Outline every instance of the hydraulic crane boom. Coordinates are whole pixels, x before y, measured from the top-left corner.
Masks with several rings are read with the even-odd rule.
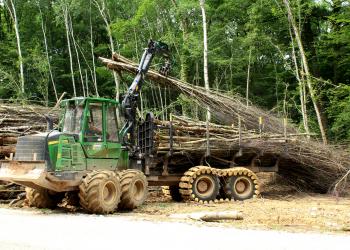
[[[148,45],[144,52],[140,61],[137,74],[123,99],[122,104],[122,108],[125,118],[126,122],[124,126],[121,131],[121,135],[123,139],[123,144],[128,144],[126,141],[127,134],[129,133],[131,137],[130,140],[132,146],[133,139],[133,131],[136,120],[136,113],[137,103],[140,91],[146,74],[155,55],[160,54],[165,58],[165,63],[160,69],[161,74],[167,75],[170,69],[169,52],[168,45],[162,42],[158,41],[153,41],[151,40]]]

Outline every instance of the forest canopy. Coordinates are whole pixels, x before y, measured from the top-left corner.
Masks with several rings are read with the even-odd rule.
[[[168,44],[171,50],[172,66],[171,75],[198,86],[204,86],[203,67],[203,38],[202,15],[198,0],[174,0],[168,1],[144,0],[0,0],[0,99],[17,101],[40,102],[44,105],[53,105],[63,92],[68,92],[66,97],[81,96],[101,96],[113,98],[124,92],[132,80],[132,76],[112,74],[98,59],[99,55],[110,59],[112,51],[138,62],[149,39],[159,40]],[[239,93],[253,103],[290,120],[297,124],[301,130],[305,130],[305,113],[310,132],[319,133],[317,109],[328,138],[333,141],[345,141],[350,139],[350,1],[336,0],[206,0],[205,4],[208,38],[208,66],[210,88],[231,93]],[[180,94],[147,82],[142,91],[142,110],[151,110],[164,119],[172,112],[180,112],[192,116],[198,116],[198,110],[191,108],[192,101]],[[298,35],[303,48],[302,52],[298,43]],[[247,83],[249,83],[249,91],[247,96]],[[155,59],[154,68],[159,63]],[[314,92],[314,98],[310,90],[310,86]],[[286,2],[290,7],[289,14]]]

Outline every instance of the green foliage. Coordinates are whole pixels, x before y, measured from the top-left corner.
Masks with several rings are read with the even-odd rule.
[[[91,46],[93,44],[97,83],[100,96],[115,97],[115,84],[111,72],[97,61],[97,56],[110,57],[109,27],[113,37],[115,50],[128,58],[138,61],[149,39],[161,40],[169,44],[172,52],[172,75],[193,84],[203,86],[203,43],[202,18],[198,0],[176,0],[168,1],[146,0],[93,0],[89,1],[77,0],[64,0],[52,1],[48,0],[22,1],[14,0],[18,18],[24,66],[25,86],[25,93],[21,93],[19,82],[19,65],[14,24],[6,5],[0,5],[0,99],[19,98],[41,100],[47,103],[55,100],[48,70],[49,63],[46,58],[42,27],[43,23],[47,36],[49,59],[58,95],[66,91],[70,97],[73,93],[65,26],[62,8],[67,6],[78,51],[77,55],[71,42],[73,57],[73,72],[78,95],[83,95],[83,87],[88,88],[90,96],[95,94],[93,82],[94,74]],[[250,91],[249,98],[252,102],[301,124],[299,85],[295,76],[288,22],[283,1],[259,0],[207,0],[205,5],[208,24],[209,79],[211,88],[232,92],[237,92],[245,96],[248,65],[250,61]],[[322,84],[315,80],[318,98],[328,122],[329,135],[336,140],[349,138],[349,121],[350,98],[348,93],[350,84],[350,8],[349,1],[323,1],[306,0],[304,1],[290,1],[296,21],[301,30],[302,39],[312,74],[316,79],[323,79],[332,84]],[[203,118],[201,109],[193,110],[194,103],[187,98],[171,90],[166,90],[146,84],[142,91],[144,109],[153,111],[161,117],[162,113],[161,103],[167,106],[167,112],[184,113]],[[307,106],[312,132],[319,132],[312,106],[308,97]],[[121,92],[124,92],[132,80],[132,76],[122,75]],[[109,23],[107,27],[95,2],[102,6]],[[84,79],[82,83],[78,66],[79,57]],[[160,61],[155,57],[153,68],[157,69]],[[297,50],[297,61],[300,66],[300,56]],[[344,84],[340,87],[334,88],[340,83]]]
[[[340,85],[340,86],[330,91],[330,95],[329,99],[330,99],[329,107],[327,111],[329,119],[333,122],[330,130],[332,138],[338,141],[346,140],[350,140],[350,86],[344,85]]]

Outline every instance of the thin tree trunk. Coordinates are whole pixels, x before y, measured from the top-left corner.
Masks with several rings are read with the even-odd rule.
[[[16,37],[17,45],[18,56],[20,71],[20,77],[21,89],[21,93],[24,94],[24,77],[23,60],[21,46],[19,31],[19,28],[17,16],[15,5],[14,6],[13,0],[9,0],[11,7],[6,4],[6,1],[4,2],[6,5],[14,22],[15,33]]]
[[[105,24],[109,39],[110,45],[110,47],[112,54],[115,52],[114,45],[114,43],[110,27],[110,24],[109,19],[106,12],[105,11],[106,8],[104,0],[102,0],[102,7],[97,0],[94,0],[95,5],[96,5]],[[113,75],[115,83],[116,91],[115,89],[116,94],[116,98],[118,101],[119,97],[120,78],[116,71],[113,71]]]
[[[78,66],[80,77],[83,93],[84,98],[86,96],[85,91],[84,81],[82,72],[81,67],[79,53],[77,48],[77,44],[74,36],[74,32],[71,17],[69,13],[69,20],[70,34],[72,38],[74,50],[75,50]]]
[[[93,82],[95,89],[96,96],[99,97],[98,89],[97,84],[96,72],[95,59],[94,52],[93,35],[92,25],[91,14],[91,0],[90,1],[90,16],[89,20],[90,24],[90,38],[91,52],[93,67]]]
[[[301,56],[305,72],[307,85],[310,93],[311,99],[313,103],[319,126],[322,138],[324,144],[327,144],[327,138],[324,127],[323,122],[321,117],[321,113],[317,102],[315,92],[312,85],[312,81],[309,69],[307,60],[303,46],[298,28],[295,22],[289,2],[289,0],[283,0],[284,3],[287,10],[288,15],[288,19],[294,31],[294,33],[298,46]]]
[[[135,52],[137,60],[138,61],[140,60],[139,53],[138,43],[137,38],[136,30],[135,28],[133,29],[134,33],[135,45]]]
[[[195,85],[196,87],[199,86],[199,65],[197,60],[196,65],[195,81]],[[194,118],[197,119],[199,118],[198,112],[198,108],[199,108],[197,103],[195,101],[194,104]]]
[[[298,64],[297,62],[295,48],[294,44],[294,40],[291,29],[289,29],[290,36],[291,40],[292,48],[292,56],[295,68],[295,73],[297,80],[299,84],[299,90],[301,106],[302,116],[304,129],[307,134],[308,134],[307,136],[308,140],[310,138],[309,133],[310,134],[308,123],[308,118],[306,105],[305,98],[305,92],[304,94],[305,88],[305,84],[300,77]]]
[[[153,101],[153,107],[159,107],[158,102],[157,104],[156,96],[155,95],[153,86],[151,86],[151,89],[150,87]]]
[[[202,14],[203,30],[203,38],[204,50],[203,54],[204,60],[204,78],[205,88],[208,92],[209,90],[209,86],[208,67],[208,55],[207,36],[207,28],[206,21],[205,4],[205,0],[200,0],[200,5]],[[206,124],[207,130],[206,134],[207,140],[207,145],[206,156],[210,156],[209,136],[209,122],[211,119],[210,109],[208,105],[207,107],[206,118]]]
[[[70,62],[71,76],[73,88],[74,97],[76,97],[77,96],[75,82],[74,77],[73,62],[71,48],[69,33],[70,33],[69,30],[68,13],[68,8],[66,4],[63,9],[64,21],[66,30],[66,34],[67,44],[69,54]]]
[[[249,90],[250,78],[250,74],[251,60],[251,56],[252,50],[250,47],[249,52],[248,64],[247,75],[246,91],[246,105],[248,108],[249,104]]]
[[[43,34],[45,48],[45,52],[48,64],[48,68],[51,81],[53,87],[56,100],[56,103],[58,100],[58,96],[54,80],[51,67],[48,51],[47,39],[46,34],[46,29],[44,25],[43,15],[41,9],[40,4],[38,1],[38,5],[41,18],[41,26]]]
[[[204,50],[203,54],[204,62],[204,79],[205,87],[208,91],[209,90],[209,86],[208,69],[208,55],[207,36],[207,32],[206,17],[205,8],[204,3],[205,5],[205,0],[200,0],[200,5],[202,13],[203,23],[203,38]]]
[[[85,75],[86,89],[86,95],[88,98],[89,94],[89,90],[88,77],[87,69],[85,69]]]
[[[161,107],[162,119],[163,120],[165,120],[164,113],[164,108],[162,94],[161,89],[159,84],[158,83],[158,88],[160,100]]]

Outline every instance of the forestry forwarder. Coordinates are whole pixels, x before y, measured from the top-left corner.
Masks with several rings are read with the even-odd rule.
[[[101,98],[75,98],[62,101],[61,106],[64,111],[60,120],[58,131],[51,128],[49,132],[19,137],[14,158],[0,162],[0,180],[9,181],[26,186],[26,197],[30,206],[41,208],[54,208],[66,194],[67,199],[78,200],[77,193],[81,206],[89,213],[109,213],[115,211],[117,207],[121,209],[132,209],[143,203],[146,198],[148,185],[164,185],[169,186],[168,192],[175,200],[190,199],[202,202],[214,201],[218,198],[232,198],[240,200],[250,198],[259,193],[259,189],[256,175],[250,170],[246,168],[227,168],[227,166],[216,168],[204,166],[177,166],[172,163],[172,152],[161,158],[154,154],[153,138],[155,126],[152,114],[147,114],[144,122],[138,124],[136,120],[136,112],[138,97],[145,76],[153,58],[157,53],[165,56],[166,62],[160,71],[166,75],[170,68],[168,57],[168,46],[161,42],[150,41],[141,59],[137,74],[123,99],[121,108],[125,121],[124,126],[119,130],[117,115],[116,111],[119,105],[119,101]],[[169,133],[172,138],[171,128]]]

